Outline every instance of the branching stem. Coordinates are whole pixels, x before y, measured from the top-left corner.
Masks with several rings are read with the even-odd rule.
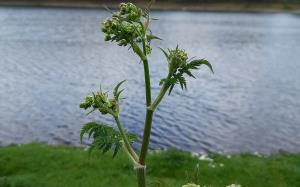
[[[151,107],[151,108],[154,112],[158,106],[165,95],[169,88],[169,86],[165,84],[164,84],[161,89],[158,95],[152,104]]]

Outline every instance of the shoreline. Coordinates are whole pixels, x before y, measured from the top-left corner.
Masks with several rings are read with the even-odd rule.
[[[300,3],[289,4],[277,3],[187,3],[189,4],[183,3],[158,2],[153,4],[151,8],[152,10],[161,11],[202,11],[207,12],[207,11],[230,12],[242,12],[265,13],[280,13],[284,12],[291,13],[296,13],[300,14]],[[49,0],[43,1],[37,1],[33,0],[24,2],[25,1],[16,1],[10,0],[2,1],[0,0],[0,7],[27,7],[62,8],[76,8],[99,9],[104,9],[105,6],[111,9],[117,9],[119,4],[118,2],[82,2],[69,2],[53,1]],[[141,7],[145,7],[146,3],[140,2],[135,3]]]

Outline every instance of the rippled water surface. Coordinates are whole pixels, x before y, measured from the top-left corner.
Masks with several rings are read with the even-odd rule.
[[[155,115],[152,136],[152,148],[174,147],[195,152],[211,151],[226,152],[257,151],[266,153],[281,150],[300,152],[300,16],[292,14],[223,13],[211,12],[202,13],[190,12],[153,12],[154,16],[161,19],[152,23],[153,32],[165,39],[153,44],[163,47],[175,47],[177,43],[188,51],[190,55],[209,59],[215,67],[215,75],[211,74],[205,67],[197,75],[198,79],[188,81],[188,91],[184,92],[177,88],[162,103]],[[125,49],[109,43],[104,43],[99,22],[109,15],[103,10],[75,9],[9,8],[0,7],[0,14],[0,138],[0,144],[21,143],[36,141],[45,141],[51,143],[79,144],[79,132],[82,124],[91,120],[101,120],[112,124],[111,118],[101,117],[96,113],[88,116],[78,106],[83,97],[99,88],[110,89],[120,80],[127,79],[121,116],[123,122],[127,129],[141,136],[145,112],[144,107],[143,68],[136,57]],[[155,47],[150,62],[153,89],[156,96],[159,88],[158,82],[166,73],[166,63],[160,51]]]

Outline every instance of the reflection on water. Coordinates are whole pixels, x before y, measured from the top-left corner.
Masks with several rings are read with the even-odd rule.
[[[163,47],[174,47],[179,43],[181,47],[186,48],[190,55],[209,59],[215,67],[215,75],[211,74],[205,67],[197,74],[198,80],[189,80],[187,93],[177,88],[161,105],[155,115],[152,136],[152,147],[174,147],[196,152],[209,151],[231,152],[248,151],[270,152],[279,150],[300,151],[300,46],[300,17],[292,14],[211,13],[173,12],[154,12],[154,16],[161,19],[152,24],[153,32],[165,39],[154,44]],[[121,117],[127,129],[141,135],[145,113],[144,106],[143,69],[137,58],[125,49],[109,43],[103,43],[99,21],[109,15],[105,12],[100,10],[20,8],[1,8],[0,9],[0,100],[0,144],[36,141],[46,141],[50,143],[79,144],[79,130],[83,123],[92,120],[101,120],[112,124],[111,118],[100,117],[95,113],[88,117],[78,106],[83,97],[99,88],[100,82],[103,88],[110,89],[120,80],[127,79],[125,95],[126,99],[122,104],[122,112]],[[159,88],[158,83],[161,77],[165,76],[167,66],[163,56],[158,49],[154,49],[150,62],[154,94],[157,94]]]

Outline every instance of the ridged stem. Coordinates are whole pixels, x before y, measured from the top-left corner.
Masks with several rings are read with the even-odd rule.
[[[145,176],[146,178],[146,171],[145,173],[146,168],[138,168],[137,171],[138,183],[138,187],[146,187],[146,181]]]

